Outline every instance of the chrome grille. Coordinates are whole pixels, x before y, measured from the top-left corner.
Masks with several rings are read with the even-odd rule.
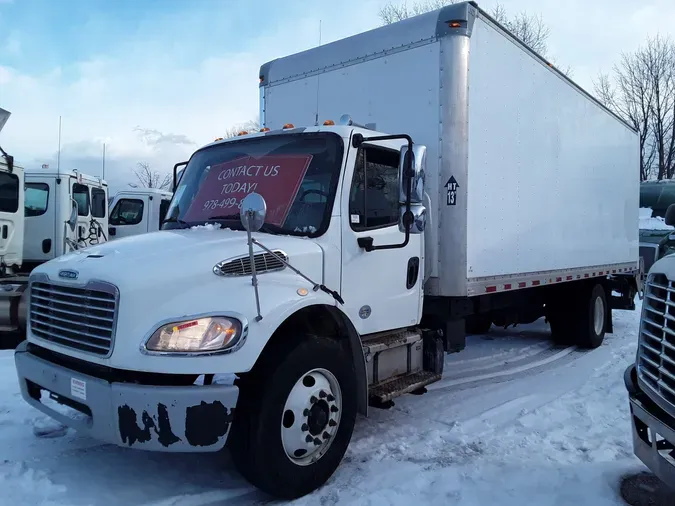
[[[218,275],[227,276],[240,276],[252,274],[250,258],[247,254],[247,256],[234,259],[227,260],[218,264],[214,268],[214,273]],[[282,270],[285,268],[284,263],[270,253],[266,252],[254,255],[256,273],[261,273]],[[288,258],[286,254],[278,249],[273,253],[287,262]]]
[[[33,281],[30,286],[30,324],[32,333],[39,338],[72,348],[98,355],[108,355],[111,351],[114,334],[118,299],[117,290],[114,286],[103,283],[92,283],[83,288],[40,281]]]

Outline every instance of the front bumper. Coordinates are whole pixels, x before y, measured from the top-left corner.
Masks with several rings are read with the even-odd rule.
[[[177,452],[213,452],[223,448],[232,422],[239,391],[235,385],[181,386],[161,386],[116,382],[81,373],[37,356],[29,351],[28,345],[25,341],[16,348],[15,361],[22,396],[31,405],[63,424],[99,440],[122,446],[154,451]],[[74,417],[44,402],[50,397],[62,405],[68,406]]]
[[[675,419],[664,411],[641,390],[638,384],[635,365],[633,364],[626,369],[624,376],[624,383],[629,395],[633,440],[634,453],[660,480],[671,487],[675,486],[675,428]]]

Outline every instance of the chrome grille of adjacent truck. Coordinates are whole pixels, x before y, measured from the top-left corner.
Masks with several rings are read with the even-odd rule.
[[[85,287],[78,287],[39,281],[33,281],[30,286],[30,324],[32,333],[39,338],[64,346],[99,355],[108,355],[111,350],[115,327],[118,298],[117,290],[114,286],[103,283],[93,283]]]
[[[214,273],[218,275],[227,276],[240,276],[252,274],[250,256],[242,256],[242,257],[221,262],[214,267]],[[259,253],[254,255],[256,273],[261,273],[282,270],[285,268],[284,263],[270,253]],[[282,251],[277,250],[273,253],[287,262],[289,257]]]
[[[643,302],[643,313],[641,322],[638,355],[638,373],[641,380],[671,403],[675,404],[675,284],[662,274],[650,274],[645,289],[645,298]]]

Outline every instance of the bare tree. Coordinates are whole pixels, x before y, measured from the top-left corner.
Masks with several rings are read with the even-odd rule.
[[[223,138],[229,138],[237,136],[242,131],[248,132],[252,132],[260,130],[260,121],[256,116],[256,118],[233,126],[225,130]]]
[[[595,83],[595,91],[601,101],[632,125],[638,133],[640,149],[640,179],[645,180],[655,175],[657,179],[672,178],[675,173],[675,44],[669,39],[658,36],[647,40],[646,44],[633,53],[622,54],[620,62],[614,66],[612,76],[600,75]]]
[[[533,16],[524,11],[514,16],[509,16],[505,8],[500,4],[496,4],[490,13],[493,18],[533,50],[543,56],[547,54],[547,41],[550,33],[549,29],[540,16]],[[420,0],[409,4],[405,1],[399,3],[389,2],[380,9],[379,16],[383,24],[390,24],[427,12],[443,8],[447,5],[455,3],[459,0]]]
[[[168,174],[162,174],[155,170],[153,170],[147,162],[139,162],[134,172],[139,182],[139,185],[131,185],[134,186],[140,186],[146,188],[156,188],[164,190],[170,188],[173,182],[172,175]]]
[[[504,7],[498,3],[491,12],[492,17],[511,32],[533,50],[543,56],[547,54],[547,41],[550,34],[549,28],[543,21],[541,15],[531,15],[523,11],[510,18]]]

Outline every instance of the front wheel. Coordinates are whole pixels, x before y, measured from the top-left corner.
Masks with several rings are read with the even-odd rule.
[[[355,371],[349,356],[335,340],[308,336],[282,356],[276,356],[276,360],[266,360],[263,366],[242,384],[232,431],[228,439],[235,465],[245,478],[263,491],[280,498],[293,499],[314,491],[328,480],[340,464],[351,438],[357,412]]]

